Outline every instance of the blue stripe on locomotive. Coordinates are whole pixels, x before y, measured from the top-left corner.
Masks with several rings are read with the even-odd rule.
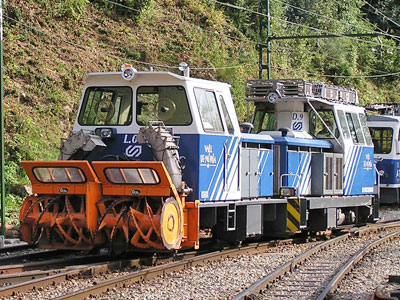
[[[372,194],[375,178],[374,162],[373,160],[374,154],[373,147],[363,146],[353,146],[350,151],[346,160],[344,170],[344,195],[355,195]]]
[[[288,154],[287,165],[287,173],[295,174],[297,176],[287,176],[287,186],[291,187],[295,187],[298,192],[297,195],[303,195],[310,194],[311,190],[311,152],[306,152],[288,151],[287,156]]]

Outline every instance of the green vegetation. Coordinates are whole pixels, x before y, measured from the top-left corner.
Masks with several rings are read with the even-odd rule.
[[[48,160],[57,158],[60,138],[66,137],[75,119],[84,78],[88,72],[117,71],[122,63],[132,62],[138,70],[148,69],[148,65],[139,62],[153,63],[156,69],[166,69],[159,66],[176,66],[182,61],[186,61],[192,68],[193,76],[230,82],[240,120],[249,120],[253,108],[243,101],[245,81],[258,77],[258,52],[256,48],[259,32],[259,17],[250,11],[258,10],[258,0],[222,0],[223,2],[247,8],[247,11],[221,5],[211,0],[81,0],[7,0],[5,4],[4,40],[5,44],[5,81],[6,155],[7,203],[9,216],[16,210],[24,195],[20,186],[29,184],[19,163],[23,160]],[[362,76],[400,72],[399,41],[381,35],[381,37],[282,40],[272,42],[272,78],[302,78],[333,83],[357,89],[363,104],[377,101],[398,102],[399,76],[369,78]],[[299,0],[271,1],[272,33],[276,36],[286,36],[331,33],[348,34],[381,31],[391,34],[400,34],[400,27],[378,14],[362,0],[347,1]],[[399,7],[394,0],[381,0],[369,2],[395,22],[400,23]],[[314,31],[307,27],[319,28],[324,31]]]

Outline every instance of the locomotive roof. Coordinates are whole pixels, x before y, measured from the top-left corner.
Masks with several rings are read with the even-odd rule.
[[[400,116],[386,115],[369,115],[368,117],[368,121],[383,122],[400,122]]]
[[[136,82],[134,80],[151,78],[157,80],[167,79],[171,81],[175,81],[177,82],[181,81],[192,82],[204,85],[205,84],[209,85],[218,86],[221,88],[230,88],[231,86],[230,84],[222,82],[200,79],[186,76],[182,76],[174,73],[168,72],[140,71],[135,72],[135,77],[131,80],[127,82]],[[89,73],[85,79],[86,84],[87,83],[92,80],[98,80],[99,77],[110,77],[117,81],[121,82],[125,82],[127,81],[122,78],[122,72],[99,72],[97,73]]]

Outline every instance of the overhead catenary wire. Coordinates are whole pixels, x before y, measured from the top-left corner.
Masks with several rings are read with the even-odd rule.
[[[282,4],[297,10],[301,11],[310,15],[316,16],[327,20],[342,24],[343,25],[349,26],[353,28],[364,30],[366,30],[370,33],[376,33],[376,31],[369,29],[364,28],[360,26],[344,22],[340,20],[322,15],[308,10],[291,4],[285,2],[280,0],[274,0],[281,3],[283,3]],[[380,30],[380,34],[394,39],[398,39],[399,37],[385,32],[382,30]],[[338,3],[340,2],[336,1],[334,2]]]
[[[395,49],[400,50],[400,48],[395,46],[385,44],[381,44],[376,42],[368,41],[354,37],[347,36],[343,34],[331,32],[326,30],[306,25],[293,22],[286,20],[273,16],[269,16],[270,17],[273,19],[289,24],[294,26],[306,28],[315,31],[319,32],[336,36],[342,38],[354,40],[359,42],[371,44],[377,46],[386,46],[386,47]],[[261,16],[268,17],[268,16],[267,14],[262,13],[243,7],[226,3],[216,0],[208,0],[210,1],[219,4],[223,6],[230,7],[239,10],[244,11]],[[379,33],[379,34],[384,35],[384,34]],[[377,33],[379,32],[375,32],[373,33]]]
[[[268,17],[268,15],[235,5],[227,3],[222,2],[217,0],[209,0],[216,3],[222,5],[239,10],[249,12],[258,15]],[[224,36],[231,39],[237,40],[242,42],[251,43],[257,45],[266,46],[265,43],[256,42],[226,35],[222,33],[207,30],[200,27],[199,28],[203,31]],[[301,8],[291,5],[279,0],[277,1],[290,6],[294,8],[299,9],[308,13],[338,22],[342,22],[341,21],[311,12]],[[244,65],[236,65],[238,66],[233,66],[214,68],[213,67],[207,68],[190,68],[193,70],[208,70],[225,69],[229,69],[238,68]],[[376,72],[384,73],[384,71],[377,70],[372,68]],[[114,4],[115,2],[108,0],[103,0]],[[359,39],[355,39],[360,41],[365,42],[367,41]],[[320,29],[314,28],[314,30],[322,30]],[[352,37],[343,36],[346,38],[350,38]],[[251,63],[246,64],[251,66]],[[125,6],[125,8],[130,8],[128,7]],[[382,35],[387,35],[385,34],[382,33]],[[373,43],[377,45],[377,43]],[[300,25],[302,24],[297,24]]]
[[[267,44],[253,41],[231,36],[218,32],[204,29],[199,26],[199,29],[203,31],[208,33],[220,35],[231,39],[255,45],[267,46]],[[221,2],[217,0],[209,0],[219,4],[225,5],[232,8],[250,12],[259,15],[266,16],[268,15],[264,14],[250,10],[246,8],[231,4]],[[200,68],[192,67],[191,70],[209,70],[226,69],[230,69],[239,68],[247,65],[258,64],[256,63],[246,63],[248,64],[241,65],[222,67],[215,68],[217,67]],[[341,21],[327,17],[302,9],[279,0],[277,1],[290,6],[294,8],[299,9],[317,16],[320,16],[337,22],[341,22]],[[112,3],[123,7],[129,9],[140,12],[139,10],[128,7],[129,6],[122,5],[113,1],[107,0],[102,0],[104,1]],[[377,72],[384,73],[386,72],[370,68]],[[303,51],[309,51],[308,49]],[[295,49],[289,49],[292,50],[297,50]],[[289,48],[284,49],[288,50]]]
[[[385,36],[390,37],[394,40],[398,42],[400,42],[400,36],[394,35],[389,34],[382,29],[378,26],[375,24],[371,23],[368,19],[364,18],[361,16],[357,16],[359,19],[369,24],[374,27],[374,28],[380,32]]]
[[[299,71],[306,74],[310,76],[318,77],[335,78],[347,78],[351,79],[360,78],[379,78],[393,76],[400,76],[400,72],[387,73],[383,74],[373,75],[340,75],[320,74],[318,72],[318,74],[310,72],[303,71]],[[276,68],[280,70],[287,70],[278,66],[274,66],[272,67]]]
[[[274,47],[284,51],[293,52],[303,52],[310,53],[310,51],[310,49],[296,49],[287,47],[279,46]],[[368,68],[374,71],[375,72],[383,74],[387,74],[387,72],[385,71],[379,70],[369,66]],[[339,59],[331,56],[325,56],[326,58],[339,62]],[[364,67],[357,63],[356,62],[356,66],[360,69],[363,69]],[[272,50],[272,53],[280,53],[280,51],[274,50]],[[311,53],[315,54],[315,51],[313,51]]]
[[[392,19],[388,17],[373,6],[368,2],[365,0],[363,0],[363,2],[373,9],[375,12],[375,14],[380,15],[388,20],[398,27],[400,28],[400,24],[396,22]]]
[[[371,23],[368,19],[364,18],[360,15],[357,15],[356,17],[364,22],[368,23],[370,25],[376,29],[374,30],[377,30],[382,33],[382,35],[392,38],[393,40],[400,41],[400,36],[396,35],[389,34],[389,33],[385,31],[380,28],[375,24]],[[343,3],[338,0],[332,0],[336,3],[339,4],[339,5]]]
[[[272,19],[275,19],[285,23],[299,27],[299,26],[308,29],[326,34],[337,36],[337,37],[349,39],[364,43],[380,46],[384,46],[398,50],[400,50],[400,48],[395,46],[387,45],[382,43],[382,44],[370,41],[368,41],[354,37],[347,36],[343,34],[334,33],[326,30],[321,29],[306,25],[297,23],[271,16]]]

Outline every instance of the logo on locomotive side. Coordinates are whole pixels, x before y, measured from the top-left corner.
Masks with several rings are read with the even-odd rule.
[[[303,128],[303,123],[301,122],[294,122],[293,125],[293,130],[297,131],[301,131]]]
[[[140,145],[131,145],[127,147],[125,151],[126,156],[131,157],[139,157],[141,155],[142,151],[142,146]]]
[[[126,148],[125,153],[127,157],[139,157],[142,153],[142,145],[130,145]],[[137,144],[137,134],[131,135],[126,134],[124,137],[123,143],[126,144]]]
[[[365,156],[366,161],[365,159],[363,162],[363,168],[368,171],[371,170],[372,170],[373,164],[371,160],[371,157],[369,153],[368,152]]]

